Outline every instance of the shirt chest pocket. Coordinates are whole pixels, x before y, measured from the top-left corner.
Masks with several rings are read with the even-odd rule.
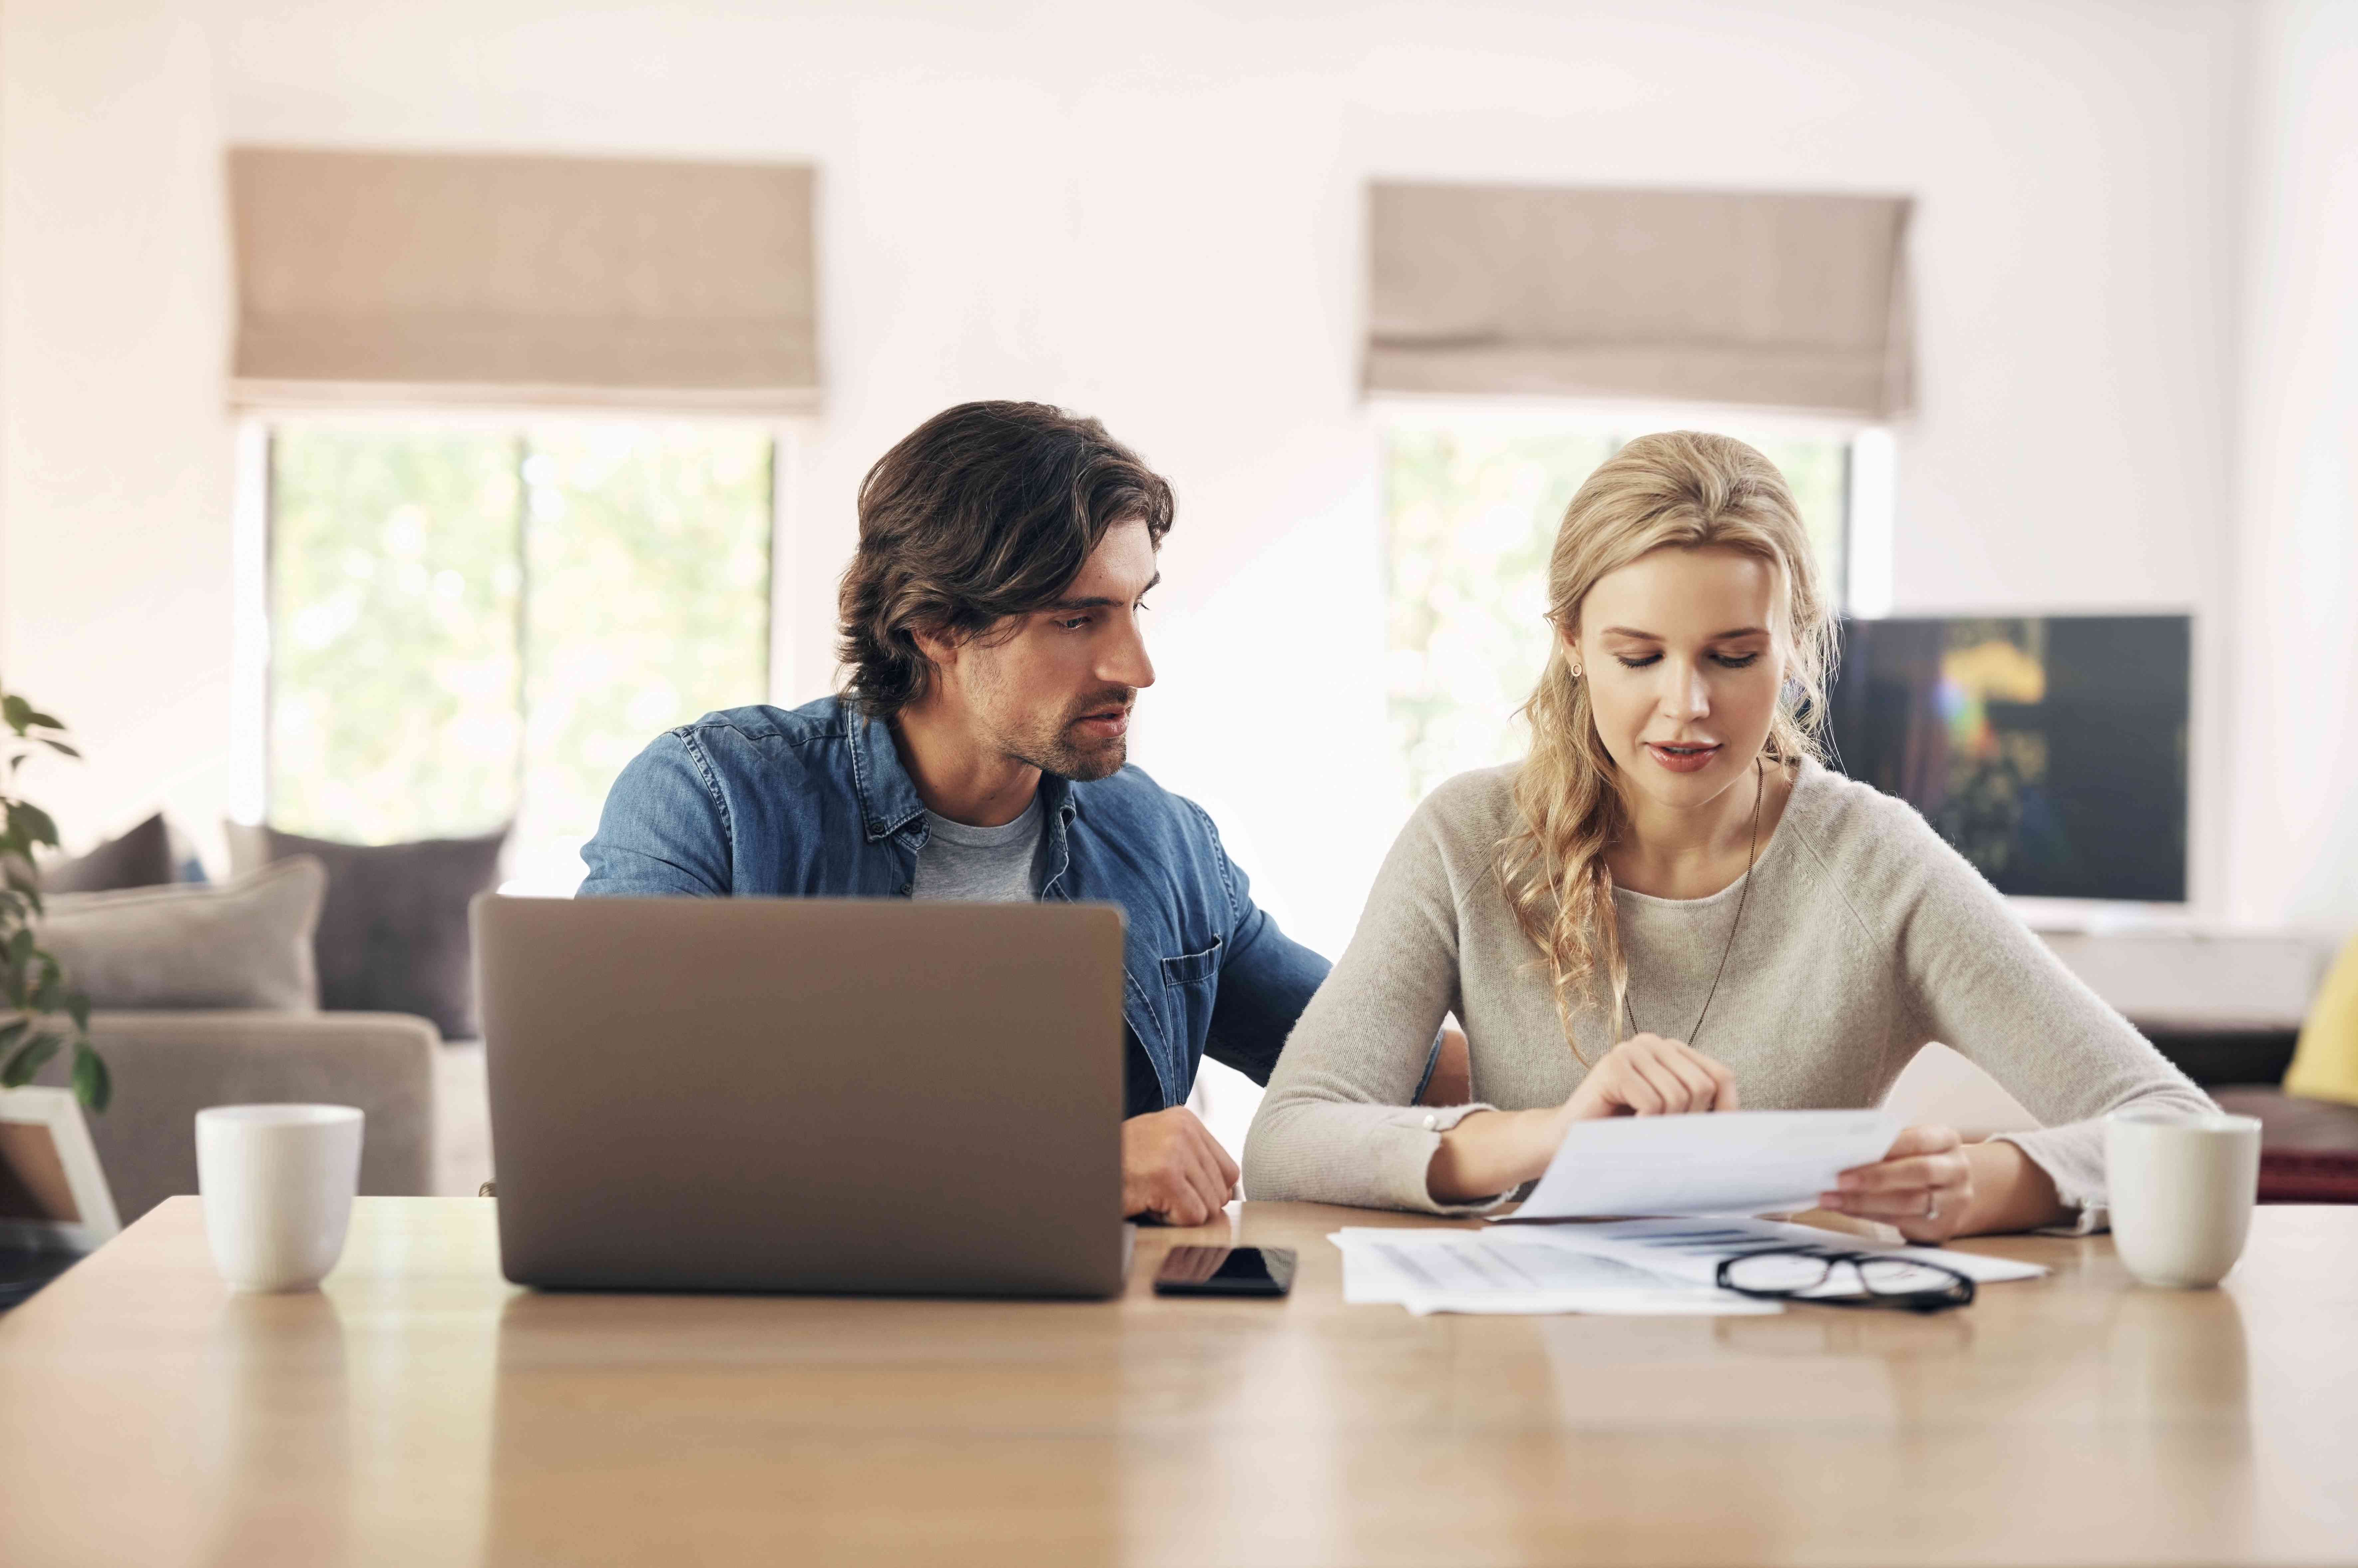
[[[1200,951],[1163,957],[1159,965],[1165,988],[1179,988],[1215,979],[1218,970],[1223,940],[1216,935],[1208,946]]]

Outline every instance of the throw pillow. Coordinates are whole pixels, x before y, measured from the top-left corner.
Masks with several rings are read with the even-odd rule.
[[[472,897],[495,886],[508,828],[478,838],[367,846],[303,837],[264,827],[232,824],[227,827],[234,871],[297,855],[314,856],[327,868],[328,888],[316,943],[321,1004],[328,1009],[397,1011],[426,1016],[446,1038],[473,1038],[480,1033],[473,983],[469,905]]]
[[[173,885],[48,897],[46,914],[36,923],[37,941],[63,965],[70,983],[87,993],[94,1009],[239,1008],[285,1011],[312,1011],[319,1001],[313,943],[327,889],[327,871],[315,860],[293,859],[218,886]]]
[[[178,881],[176,860],[163,815],[158,812],[131,829],[78,857],[53,861],[39,868],[38,875],[43,894],[88,892],[168,884]]]
[[[2353,936],[2334,963],[2314,1001],[2299,1038],[2295,1054],[2281,1086],[2286,1094],[2358,1104],[2358,936]]]

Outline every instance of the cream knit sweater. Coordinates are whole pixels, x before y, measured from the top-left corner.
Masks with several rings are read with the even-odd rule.
[[[1693,1045],[1732,1068],[1746,1108],[1859,1108],[1875,1105],[1923,1044],[1940,1040],[1983,1066],[2041,1119],[2043,1130],[2010,1137],[2053,1178],[2084,1229],[2102,1225],[2106,1191],[2099,1116],[2129,1103],[2194,1111],[2213,1108],[2205,1096],[2051,956],[1985,881],[1904,803],[1804,762],[1778,827],[1761,850],[1725,975]],[[1292,1033],[1246,1144],[1243,1180],[1249,1196],[1433,1211],[1425,1173],[1443,1131],[1473,1108],[1551,1107],[1569,1098],[1585,1073],[1565,1041],[1542,967],[1512,917],[1493,865],[1514,820],[1510,765],[1461,775],[1440,786],[1413,814],[1381,869],[1353,941]],[[1741,883],[1701,900],[1674,901],[1616,892],[1635,1018],[1646,1031],[1683,1039],[1704,1004],[1736,913]],[[1453,1011],[1468,1034],[1476,1106],[1433,1111],[1410,1106],[1435,1029]],[[1617,1039],[1600,1007],[1574,1013],[1580,1054],[1593,1063]]]

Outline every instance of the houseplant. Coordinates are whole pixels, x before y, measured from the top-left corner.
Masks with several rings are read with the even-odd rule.
[[[72,1049],[71,1083],[81,1102],[93,1111],[103,1111],[112,1095],[107,1069],[88,1038],[88,997],[71,988],[60,963],[39,947],[32,923],[43,907],[31,857],[36,847],[58,847],[55,822],[37,806],[16,796],[17,773],[25,761],[46,751],[78,759],[61,723],[16,694],[0,693],[0,720],[6,726],[0,745],[7,759],[5,779],[0,783],[0,1089],[21,1087],[69,1044]]]

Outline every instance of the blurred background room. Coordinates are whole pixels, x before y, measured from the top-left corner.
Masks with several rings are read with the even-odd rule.
[[[65,874],[59,889],[239,875],[320,839],[330,878],[317,965],[330,1009],[425,1019],[435,1090],[378,1085],[414,1147],[362,1190],[469,1190],[489,1170],[464,979],[381,972],[430,948],[403,890],[570,892],[612,775],[654,732],[716,707],[807,701],[834,684],[834,596],[866,467],[925,416],[967,398],[1034,398],[1098,416],[1176,486],[1132,760],[1211,812],[1261,903],[1306,944],[1338,954],[1389,842],[1419,796],[1451,773],[1519,755],[1514,713],[1540,667],[1544,553],[1580,478],[1629,435],[1700,425],[1754,439],[1790,478],[1853,628],[1834,720],[1850,771],[1915,801],[2104,994],[2207,1082],[2275,1094],[2318,989],[2358,912],[2358,0],[1539,0],[1116,4],[847,0],[0,0],[0,683],[62,720],[84,755],[25,772],[72,858],[148,830],[161,871]],[[95,997],[120,1102],[92,1125],[127,1222],[177,1178],[186,1099],[361,1097],[330,1063],[280,1083],[189,1055],[211,1033],[189,995]],[[1258,1091],[1208,1064],[1198,1103],[1234,1147]]]

